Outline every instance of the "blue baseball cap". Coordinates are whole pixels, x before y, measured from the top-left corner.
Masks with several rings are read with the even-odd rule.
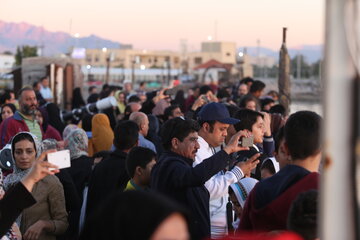
[[[212,102],[213,103],[209,103],[202,107],[198,114],[199,120],[208,121],[216,121],[227,124],[235,124],[240,122],[240,120],[233,118],[231,118],[226,106],[220,103]]]

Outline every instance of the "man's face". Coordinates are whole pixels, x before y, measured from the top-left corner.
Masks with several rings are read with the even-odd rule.
[[[141,181],[143,185],[148,186],[150,185],[151,175],[151,171],[156,162],[155,159],[152,159],[146,166],[146,167],[141,169],[142,172]]]
[[[200,146],[197,140],[198,140],[198,133],[196,132],[191,132],[187,137],[186,136],[182,142],[178,139],[177,138],[173,139],[172,146],[172,150],[176,153],[184,157],[195,160],[194,159],[197,151],[200,147]]]
[[[41,82],[43,87],[48,87],[49,86],[49,82],[48,78],[46,78],[41,81],[43,82]]]
[[[147,116],[146,118],[144,118],[141,128],[142,134],[145,136],[147,136],[149,128],[149,121]]]
[[[131,112],[139,112],[141,108],[141,105],[139,103],[135,103],[131,105]]]
[[[210,125],[206,123],[202,126],[205,127],[205,124],[209,125],[207,126],[205,132],[206,132],[205,141],[211,145],[213,147],[217,147],[221,145],[224,142],[227,135],[227,129],[228,129],[230,125],[216,121],[213,127],[212,131],[211,132]]]
[[[263,138],[265,131],[264,121],[262,117],[258,116],[257,119],[257,121],[253,124],[252,129],[252,133],[254,137],[254,143],[261,143],[263,142]]]
[[[37,108],[37,101],[35,93],[33,90],[25,90],[27,91],[23,91],[20,99],[19,102],[20,109],[21,113],[25,114],[26,115],[34,115]]]
[[[175,108],[172,112],[172,117],[171,115],[169,119],[178,117],[183,116],[183,113],[182,113],[180,108],[178,107],[179,108]]]
[[[246,95],[248,92],[248,88],[246,84],[241,84],[238,89],[238,95],[241,96]]]

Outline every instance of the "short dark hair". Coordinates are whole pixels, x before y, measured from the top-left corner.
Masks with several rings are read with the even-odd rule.
[[[287,229],[295,232],[299,234],[306,240],[312,240],[318,238],[317,230],[317,226],[318,226],[317,222],[318,200],[318,190],[309,190],[309,191],[301,193],[298,196],[293,202],[290,208],[287,221]]]
[[[210,86],[206,85],[205,85],[201,87],[200,88],[199,93],[200,95],[205,94],[206,94],[210,91],[213,92]]]
[[[141,101],[141,100],[137,95],[133,95],[129,97],[128,102],[128,103],[135,102],[140,103]]]
[[[189,119],[185,120],[179,117],[168,120],[164,123],[161,129],[161,134],[163,145],[166,150],[170,150],[172,146],[172,139],[175,138],[179,139],[182,142],[190,133],[199,131],[200,128],[197,122],[193,120]]]
[[[234,118],[238,119],[241,121],[238,123],[233,125],[237,132],[238,131],[246,129],[247,130],[252,131],[252,127],[256,122],[258,118],[259,117],[264,118],[264,116],[259,112],[248,109],[242,109],[235,113]]]
[[[251,86],[250,88],[250,92],[253,93],[258,91],[262,91],[266,86],[264,82],[263,84],[263,82],[259,80],[255,80]]]
[[[179,105],[175,104],[173,105],[172,105],[168,107],[164,110],[164,119],[166,120],[170,119],[168,118],[173,115],[173,111],[177,108],[179,108]]]
[[[36,88],[39,83],[39,81],[35,81],[32,85],[33,88]]]
[[[245,108],[247,103],[251,101],[254,101],[258,107],[259,102],[258,104],[258,99],[255,97],[251,95],[247,95],[243,97],[240,102],[239,105],[240,108]]]
[[[204,123],[208,123],[210,128],[209,131],[211,133],[213,132],[215,123],[216,123],[216,120],[200,120],[199,118],[198,123],[201,129]]]
[[[138,141],[139,133],[139,128],[137,124],[135,122],[126,120],[128,121],[122,121],[116,125],[114,132],[114,142],[113,142],[115,147],[120,150],[126,150],[130,149],[135,146]]]
[[[314,112],[308,111],[300,111],[290,115],[290,116],[285,125],[284,134],[286,143],[289,150],[290,155],[293,160],[300,159],[304,159],[317,153],[321,151],[321,124],[322,120],[320,116]]]
[[[240,84],[246,84],[250,82],[253,83],[254,81],[254,79],[250,77],[247,77],[243,78],[240,82]]]
[[[276,172],[273,162],[269,159],[265,159],[263,163],[264,164],[261,164],[260,170],[267,169],[273,176]]]
[[[286,110],[284,106],[280,104],[275,104],[277,105],[272,106],[269,111],[271,113],[277,113],[282,115],[283,117],[285,114]]]
[[[49,77],[47,77],[47,76],[43,76],[40,78],[40,82],[41,82]]]
[[[28,86],[21,88],[18,92],[18,98],[20,101],[22,93],[26,91],[34,91],[33,88],[32,88]]]
[[[0,103],[1,105],[5,103],[7,101],[5,100],[10,100],[11,98],[10,92],[11,93],[13,93],[13,91],[8,89],[7,88],[1,96],[0,99]]]
[[[156,159],[156,155],[151,149],[142,147],[135,147],[131,149],[131,150],[128,154],[126,160],[126,169],[128,174],[132,179],[134,176],[136,167],[139,166],[144,169],[146,168],[146,165],[154,159]]]
[[[262,99],[260,100],[261,106],[262,111],[263,109],[263,108],[267,105],[271,103],[275,103],[275,101],[271,98],[267,98],[269,97]]]
[[[274,138],[275,146],[275,152],[278,153],[279,147],[282,140],[284,140],[284,126],[280,128]]]
[[[92,90],[98,88],[95,86],[90,86],[88,89],[89,94]]]

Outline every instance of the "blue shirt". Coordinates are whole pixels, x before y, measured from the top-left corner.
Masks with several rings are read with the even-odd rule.
[[[139,133],[139,146],[151,149],[153,151],[156,153],[156,149],[154,144],[150,141],[146,139],[143,135]]]

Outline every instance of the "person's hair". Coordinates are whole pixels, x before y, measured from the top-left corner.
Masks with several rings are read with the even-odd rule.
[[[86,113],[86,114],[83,115],[82,122],[82,128],[83,128],[85,132],[91,132],[92,130],[92,119],[94,115]]]
[[[256,105],[258,105],[258,101],[254,96],[250,95],[247,95],[243,97],[240,102],[239,105],[240,108],[245,108],[248,102],[253,101],[254,101]]]
[[[197,122],[193,120],[187,119],[185,120],[179,117],[168,120],[164,123],[161,129],[160,134],[162,138],[163,145],[166,150],[171,150],[172,144],[172,139],[175,138],[179,139],[181,142],[191,133],[199,131],[199,126]]]
[[[21,133],[20,133],[14,136],[11,142],[11,146],[13,158],[15,159],[14,152],[15,154],[15,144],[21,141],[26,140],[27,140],[34,144],[33,145],[35,152],[37,151],[36,145],[34,140],[32,136],[28,133],[25,132]]]
[[[240,84],[245,84],[248,85],[246,84],[250,82],[253,83],[254,81],[254,79],[250,77],[247,77],[243,78],[240,82]]]
[[[151,162],[154,159],[156,159],[156,155],[151,149],[142,147],[134,147],[128,154],[126,160],[126,169],[128,174],[130,178],[134,177],[136,167],[139,166],[144,169],[145,169],[147,164]]]
[[[258,91],[262,91],[266,86],[263,82],[259,80],[255,80],[251,86],[250,88],[250,92],[253,93],[257,92]]]
[[[265,106],[271,103],[275,103],[275,101],[271,98],[265,98],[260,100],[261,104],[261,109],[263,110]]]
[[[275,104],[277,105],[272,106],[269,111],[269,113],[277,113],[282,115],[283,117],[285,114],[286,110],[284,106],[280,104]]]
[[[130,114],[129,119],[130,120],[134,122],[139,126],[142,124],[147,117],[148,116],[144,113],[140,112],[135,112]]]
[[[20,100],[22,96],[22,93],[26,91],[34,91],[33,88],[32,88],[28,86],[21,88],[18,92],[18,100]]]
[[[89,94],[91,92],[93,91],[91,90],[98,88],[95,86],[90,86],[88,89]]]
[[[32,85],[33,89],[34,87],[35,89],[40,82],[39,81],[35,81]]]
[[[276,172],[273,162],[269,159],[265,159],[267,160],[264,160],[263,164],[261,164],[260,170],[266,169],[267,170],[268,170],[273,176]]]
[[[315,154],[319,153],[321,150],[321,124],[322,120],[320,116],[314,112],[308,111],[300,111],[290,115],[290,116],[285,125],[284,131],[285,141],[287,145],[290,155],[293,160],[304,159]]]
[[[290,208],[287,220],[287,229],[295,232],[302,236],[304,240],[312,240],[318,238],[317,230],[318,222],[317,224],[318,198],[318,190],[309,190],[309,191],[301,193],[298,196],[293,202]]]
[[[278,97],[279,97],[279,93],[278,92],[274,90],[270,90],[267,94],[267,95],[273,97],[271,98]]]
[[[81,240],[114,239],[138,240],[143,239],[151,239],[151,237],[161,223],[170,216],[176,213],[183,217],[188,227],[189,227],[189,216],[187,211],[172,200],[158,193],[139,191],[130,191],[120,192],[121,191],[114,193],[100,206],[96,209],[93,215],[89,216],[88,221],[80,237]],[[134,217],[134,213],[142,213],[142,217]]]
[[[111,152],[112,151],[102,150],[104,151],[100,151],[93,154],[92,158],[98,158],[102,157],[100,158],[105,158],[109,156]]]
[[[139,133],[139,128],[137,124],[135,122],[131,121],[122,121],[116,125],[114,132],[114,142],[113,142],[115,147],[120,150],[126,150],[130,149],[135,146],[138,141]]]
[[[164,110],[164,119],[167,120],[168,120],[171,115],[172,117],[173,111],[177,108],[179,108],[179,105],[175,105],[177,104],[173,105],[172,105],[168,107]]]
[[[250,131],[251,132],[252,131],[252,127],[256,122],[258,118],[259,117],[264,118],[264,116],[259,112],[248,109],[242,109],[235,113],[234,118],[238,119],[241,121],[239,123],[235,124],[234,125],[234,129],[235,127],[236,131],[245,130],[245,129]]]
[[[141,102],[141,100],[137,95],[133,95],[128,98],[128,103],[134,102],[139,103]]]
[[[208,123],[209,125],[209,132],[212,133],[214,129],[214,126],[216,122],[216,120],[200,120],[199,118],[198,123],[201,129],[204,123]]]
[[[201,87],[200,86],[199,95],[206,94],[210,91],[212,92],[212,90],[210,86],[206,85],[205,85]]]
[[[6,103],[8,104],[3,104],[1,107],[2,110],[4,107],[9,107],[12,111],[14,114],[16,110],[16,106],[15,105],[11,103]]]
[[[275,146],[275,152],[278,153],[281,141],[285,140],[284,139],[284,126],[280,128],[274,138]]]
[[[99,98],[99,94],[95,93],[91,94],[88,98],[87,101],[88,105],[89,103],[93,103],[97,102]]]
[[[43,76],[40,78],[40,82],[44,82],[42,81],[46,79],[49,77],[45,76]]]
[[[235,113],[239,111],[241,109],[237,106],[232,104],[225,104],[226,107],[231,117],[232,117],[236,114]]]
[[[10,100],[11,98],[11,97],[10,93],[14,92],[8,89],[6,89],[2,95],[0,97],[0,104],[3,104],[7,101],[5,100]]]
[[[230,94],[227,90],[227,88],[222,88],[218,90],[217,94],[217,98],[221,99],[225,98],[229,98],[230,96]]]

